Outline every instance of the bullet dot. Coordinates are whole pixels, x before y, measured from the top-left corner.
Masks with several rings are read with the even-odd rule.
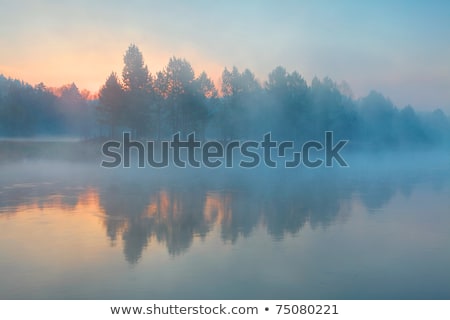
[[[267,307],[266,306],[265,311],[269,311],[269,308]]]

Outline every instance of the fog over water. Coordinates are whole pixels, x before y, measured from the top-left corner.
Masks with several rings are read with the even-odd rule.
[[[450,297],[450,278],[447,271],[450,266],[449,243],[450,171],[448,151],[419,155],[348,155],[349,168],[287,169],[262,167],[255,169],[137,169],[101,169],[98,162],[33,159],[2,163],[0,173],[0,259],[1,298],[150,299],[220,298],[274,299],[446,299]]]
[[[249,68],[223,67],[219,86],[204,72],[198,73],[186,59],[173,56],[161,71],[149,69],[137,44],[130,44],[124,53],[122,74],[111,71],[96,96],[80,89],[74,83],[51,89],[43,83],[32,85],[0,75],[0,292],[0,299],[450,299],[450,118],[439,106],[420,109],[410,105],[396,105],[384,93],[372,91],[355,98],[349,85],[326,77],[307,80],[297,71],[276,66],[264,79],[259,79]],[[131,152],[129,168],[125,168],[125,135],[136,144],[169,142],[176,137],[185,141],[191,135],[198,139],[195,143],[240,144],[255,149],[253,155],[267,157],[267,146],[272,146],[273,162],[263,161],[251,168],[238,167],[239,161],[252,159],[249,149],[234,150],[233,169],[223,165],[216,169],[169,166],[159,170],[149,165],[139,168],[138,146]],[[300,151],[302,164],[290,169],[281,155],[289,158]],[[101,161],[114,159],[110,147],[116,150],[120,161],[109,169]],[[190,155],[200,157],[204,149]]]

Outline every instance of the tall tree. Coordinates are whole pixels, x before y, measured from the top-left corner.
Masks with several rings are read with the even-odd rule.
[[[398,110],[389,99],[383,96],[382,94],[372,90],[367,97],[362,98],[359,102],[360,113],[362,122],[360,136],[370,144],[372,148],[389,148],[396,147],[398,143],[398,138],[394,133],[394,128],[396,125],[396,119],[398,115]]]
[[[213,81],[209,78],[206,72],[202,72],[196,80],[195,80],[197,84],[198,88],[202,94],[202,95],[208,99],[215,99],[218,97],[218,93]]]
[[[35,100],[33,96],[34,95],[32,87],[17,83],[11,83],[2,108],[0,111],[0,118],[3,123],[3,131],[9,136],[30,136],[36,133],[36,115],[33,115],[34,104]]]
[[[124,56],[124,66],[122,75],[125,88],[128,91],[132,91],[147,90],[151,80],[148,69],[144,62],[142,54],[137,46],[133,44],[131,44],[126,52]]]
[[[77,86],[73,82],[72,84],[66,85],[60,88],[60,96],[58,100],[58,106],[66,119],[65,124],[71,134],[75,134],[85,138],[89,137],[91,133],[91,113],[86,100],[81,94]]]
[[[123,88],[118,79],[116,73],[112,72],[102,87],[99,92],[99,103],[97,109],[99,113],[99,122],[109,127],[109,133],[110,137],[114,137],[116,128],[121,125],[124,125],[124,92]]]
[[[249,133],[249,122],[251,122],[251,114],[253,113],[252,106],[259,103],[256,98],[261,95],[261,88],[253,73],[246,68],[241,74],[235,66],[230,73],[226,67],[222,74],[222,83],[223,105],[220,112],[217,113],[219,125],[222,129],[222,136],[225,140],[230,139],[243,138],[243,136]]]
[[[278,123],[274,123],[281,133],[291,139],[295,138],[299,138],[300,130],[304,130],[308,122],[308,116],[310,104],[308,87],[306,82],[297,71],[288,74],[285,68],[279,66],[272,71],[269,75],[265,87],[268,94],[271,98],[275,107],[272,111]]]
[[[132,130],[135,137],[142,137],[149,133],[151,118],[151,97],[153,92],[152,85],[152,78],[148,71],[148,69],[144,62],[142,54],[136,45],[131,44],[126,52],[124,56],[124,66],[122,74],[125,92],[125,100],[127,111],[127,124]]]
[[[165,93],[168,109],[168,116],[172,133],[179,131],[183,134],[187,134],[193,131],[203,131],[207,117],[207,112],[203,94],[200,83],[195,78],[194,72],[190,63],[184,59],[172,57],[169,62],[164,72],[164,78],[163,82],[165,86]]]
[[[168,90],[167,79],[166,75],[164,71],[159,71],[156,75],[153,85],[154,95],[154,106],[153,111],[156,127],[156,139],[160,140],[164,131],[165,127],[164,125],[168,109],[167,99],[168,97]]]

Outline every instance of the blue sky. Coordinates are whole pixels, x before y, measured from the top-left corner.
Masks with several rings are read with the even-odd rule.
[[[153,73],[162,69],[172,55],[183,57],[191,62],[197,74],[204,70],[217,82],[224,67],[248,68],[256,74],[259,80],[264,81],[268,73],[278,65],[285,66],[289,71],[298,70],[309,83],[314,76],[321,78],[328,76],[337,82],[346,81],[352,89],[355,97],[365,96],[371,89],[379,90],[399,106],[410,104],[419,108],[442,108],[450,112],[450,1],[442,1],[198,1],[8,1],[0,0],[0,73],[25,80],[33,84],[42,81],[50,86],[57,86],[74,81],[79,87],[97,91],[111,71],[121,72],[123,54],[130,43],[136,43],[143,53],[146,62]]]

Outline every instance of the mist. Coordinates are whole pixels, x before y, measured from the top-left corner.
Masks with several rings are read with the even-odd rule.
[[[125,53],[122,77],[112,71],[97,94],[81,91],[74,83],[58,88],[48,88],[42,83],[35,86],[0,76],[0,134],[3,138],[66,137],[89,141],[103,141],[121,136],[123,132],[131,132],[134,139],[145,140],[165,140],[179,131],[183,137],[193,132],[202,140],[216,140],[223,141],[251,139],[259,139],[269,131],[275,138],[291,141],[304,141],[320,139],[325,131],[332,131],[337,138],[349,140],[349,148],[355,151],[378,151],[428,150],[436,148],[449,148],[450,134],[450,122],[448,117],[440,108],[433,111],[416,111],[413,106],[396,106],[380,92],[372,91],[362,98],[354,99],[350,86],[344,82],[339,84],[328,78],[321,79],[315,78],[308,84],[297,71],[288,71],[279,65],[262,82],[248,69],[224,68],[218,87],[205,72],[196,73],[189,62],[183,58],[172,57],[162,71],[149,71],[138,46],[131,44]]]
[[[122,73],[110,72],[98,93],[88,93],[71,84],[58,88],[30,84],[0,76],[0,229],[2,233],[0,252],[4,264],[0,264],[0,298],[13,299],[237,299],[450,299],[449,215],[450,165],[450,119],[442,110],[420,111],[412,106],[397,106],[381,92],[371,91],[363,98],[354,98],[349,84],[314,78],[309,84],[299,72],[276,66],[265,80],[259,80],[251,70],[224,66],[220,83],[215,84],[206,73],[195,71],[186,59],[171,57],[163,71],[149,70],[138,47],[132,44],[125,50]],[[250,169],[237,164],[249,155],[236,153],[232,167],[204,168],[170,166],[158,169],[149,165],[139,168],[140,150],[136,146],[131,153],[130,167],[103,168],[103,145],[120,141],[125,134],[136,143],[166,143],[175,135],[185,140],[192,133],[202,143],[212,141],[222,144],[262,141],[268,132],[276,143],[291,142],[296,146],[313,142],[316,150],[310,154],[312,161],[319,159],[327,136],[333,136],[333,141],[347,141],[340,154],[348,165],[339,164],[288,168],[282,159],[276,159],[273,168],[262,163]],[[300,149],[286,151],[287,158]]]

